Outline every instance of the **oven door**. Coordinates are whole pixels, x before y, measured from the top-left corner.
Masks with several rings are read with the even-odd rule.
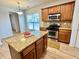
[[[58,31],[48,31],[48,37],[57,39],[58,37]]]

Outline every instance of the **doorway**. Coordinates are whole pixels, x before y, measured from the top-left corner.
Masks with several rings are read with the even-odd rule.
[[[13,12],[10,12],[9,14],[11,25],[13,33],[14,34],[20,33],[20,29],[19,18],[18,14]]]

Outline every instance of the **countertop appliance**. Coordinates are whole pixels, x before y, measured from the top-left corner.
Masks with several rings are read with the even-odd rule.
[[[60,15],[62,14],[58,13],[52,13],[54,14],[50,14],[48,15],[49,21],[59,21],[60,19]]]
[[[56,24],[51,24],[48,28],[47,26],[48,33],[48,37],[58,39],[58,34],[59,28],[60,26]]]

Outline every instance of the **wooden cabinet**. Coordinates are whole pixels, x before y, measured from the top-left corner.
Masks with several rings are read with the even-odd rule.
[[[23,56],[23,59],[36,59],[35,46],[35,44],[33,44],[30,46],[22,52]]]
[[[74,2],[70,2],[68,3],[67,3],[59,5],[53,6],[48,8],[42,9],[42,20],[44,21],[48,21],[48,14],[59,13],[61,14],[61,18],[60,16],[61,21],[72,21],[74,10],[75,3]]]
[[[40,59],[41,55],[42,57],[43,51],[43,38],[42,38],[36,42],[36,47],[37,55],[37,59]]]
[[[45,51],[47,47],[47,36],[46,34],[43,38],[43,46],[44,44],[43,50]]]
[[[69,3],[67,4],[61,5],[61,21],[71,21],[73,17],[74,7],[74,3]]]
[[[60,6],[53,6],[55,7],[50,7],[49,10],[49,14],[58,13],[60,13],[60,9],[61,11]]]
[[[47,29],[44,27],[40,27],[41,32],[42,31],[46,31]]]
[[[42,21],[47,22],[48,20],[48,8],[44,9],[42,9]]]
[[[71,31],[69,30],[59,30],[59,39],[57,39],[61,42],[68,43],[70,42]]]
[[[26,56],[25,55],[23,59],[36,59],[35,49],[34,49],[30,51],[29,52]]]
[[[9,47],[11,54],[11,58],[14,59],[40,59],[40,58],[44,52],[45,49],[46,51],[47,45],[47,34],[43,35],[42,37],[39,37],[41,38],[35,41],[30,45],[26,47],[26,48],[19,52],[17,52],[14,48],[9,45]]]

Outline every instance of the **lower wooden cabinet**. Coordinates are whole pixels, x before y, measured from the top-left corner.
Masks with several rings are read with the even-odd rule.
[[[46,35],[42,38],[44,39],[43,42],[44,48],[43,46],[44,50],[45,51],[47,47],[47,42],[48,44],[47,39],[47,35]]]
[[[69,45],[71,33],[71,30],[59,30],[59,37],[58,41],[66,43],[68,43]]]
[[[35,44],[33,44],[30,46],[22,52],[23,56],[23,59],[36,59],[35,46]]]
[[[24,55],[23,59],[36,59],[36,55],[35,50],[34,48],[33,50],[29,51],[29,52],[25,57]]]
[[[36,49],[37,59],[41,59],[39,58],[42,56],[43,52],[43,38],[40,39],[40,40],[36,42]]]
[[[20,52],[18,52],[15,50],[10,46],[9,46],[11,54],[12,59],[40,59],[43,53],[44,53],[44,49],[45,51],[47,47],[47,35],[45,35],[39,39],[35,42],[24,49]]]
[[[47,46],[47,34],[45,35],[41,38],[37,40],[34,44],[31,45],[23,51],[22,52],[23,59],[40,59],[45,50],[46,50]]]

